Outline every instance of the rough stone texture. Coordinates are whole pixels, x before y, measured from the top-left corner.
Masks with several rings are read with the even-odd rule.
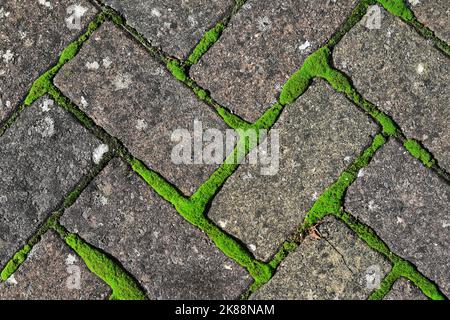
[[[49,232],[43,236],[41,240],[32,250],[28,258],[16,272],[6,282],[0,283],[0,300],[91,300],[106,299],[110,293],[110,288],[88,270],[85,264],[80,259],[56,234]]]
[[[305,214],[311,207],[316,199],[363,150],[372,140],[371,135],[376,134],[376,126],[361,112],[341,95],[336,93],[323,80],[317,80],[295,104],[287,106],[274,128],[279,130],[280,142],[280,158],[279,171],[273,170],[274,175],[261,175],[261,165],[242,164],[226,183],[213,202],[208,216],[230,233],[245,242],[258,258],[268,260],[286,238],[303,220]]]
[[[17,122],[0,137],[0,267],[25,243],[24,242],[56,207],[86,173],[93,164],[92,157],[93,150],[101,143],[77,123],[73,119],[65,110],[46,98],[42,98],[23,111]]]
[[[275,102],[283,84],[302,64],[305,58],[327,40],[345,20],[354,6],[355,0],[331,1],[311,1],[307,0],[269,1],[249,0],[233,19],[219,41],[211,48],[198,65],[193,67],[191,74],[200,85],[211,91],[212,97],[247,120],[254,121],[271,105]]]
[[[393,117],[407,136],[422,141],[427,148],[433,153],[443,168],[450,172],[450,107],[450,60],[429,44],[413,30],[399,19],[382,10],[381,29],[369,29],[361,24],[356,25],[343,39],[336,47],[334,57],[336,66],[348,74],[352,79],[356,88],[363,96],[377,105],[381,109]]]
[[[189,89],[175,79],[142,48],[130,39],[120,30],[110,23],[106,23],[94,34],[92,39],[86,43],[79,55],[62,69],[55,79],[55,84],[97,123],[112,135],[119,138],[133,155],[144,161],[148,166],[160,173],[184,193],[191,194],[214,172],[218,165],[197,165],[175,164],[171,159],[172,148],[179,143],[171,140],[171,136],[175,129],[186,129],[192,134],[195,120],[201,121],[204,129],[213,128],[223,130],[227,128],[223,120],[211,110],[209,106],[200,101]],[[88,67],[95,63],[99,64],[98,68],[90,71]]]
[[[395,282],[391,290],[384,298],[384,300],[427,300],[427,297],[410,281],[406,279],[402,278]]]
[[[367,168],[363,170],[363,175],[349,188],[345,205],[349,211],[375,230],[378,235],[385,241],[392,251],[415,264],[420,272],[427,276],[438,284],[447,296],[450,292],[450,283],[448,275],[450,274],[450,234],[448,230],[450,223],[448,214],[450,199],[450,189],[449,185],[411,156],[396,142],[389,142],[375,157]]]
[[[204,234],[189,224],[166,202],[161,198],[120,160],[114,160],[91,184],[72,207],[63,215],[62,222],[69,230],[77,233],[90,243],[113,255],[136,277],[147,291],[151,299],[236,299],[248,288],[251,279],[243,269],[221,253]]]
[[[450,42],[450,2],[447,0],[408,0],[410,7],[419,21],[429,28],[434,31],[435,35],[439,37],[448,43]]]
[[[255,299],[306,299],[311,300],[326,299],[357,300],[366,299],[372,291],[379,287],[380,282],[390,269],[390,265],[385,258],[371,249],[341,222],[329,216],[317,228],[318,234],[323,238],[317,239],[310,236],[303,241],[295,252],[291,253],[280,265],[274,277],[250,298]]]
[[[174,0],[170,1],[158,0],[108,0],[103,1],[123,14],[127,20],[127,23],[133,27],[147,38],[153,45],[160,46],[163,50],[172,55],[182,58],[186,58],[201,38],[203,34],[219,20],[223,16],[230,11],[234,4],[234,0]]]
[[[33,81],[53,63],[57,63],[58,53],[81,33],[81,28],[85,28],[97,11],[87,0],[57,0],[47,1],[50,5],[39,4],[39,1],[16,0],[1,0],[0,5],[0,123],[25,96]],[[67,8],[76,4],[86,9],[80,19],[80,29],[69,29],[64,20],[72,15],[66,12]]]

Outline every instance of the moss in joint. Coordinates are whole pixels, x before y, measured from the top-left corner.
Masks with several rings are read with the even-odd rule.
[[[185,64],[191,66],[197,63],[201,58],[219,38],[225,28],[224,24],[219,22],[212,28],[205,33],[204,34],[200,41],[195,48],[192,53],[188,58]]]
[[[2,271],[0,275],[2,281],[6,281],[23,263],[26,259],[32,248],[31,246],[27,244],[13,256],[14,257],[10,260]]]
[[[426,166],[430,168],[431,167],[436,163],[432,156],[426,149],[422,147],[420,143],[415,140],[411,139],[407,139],[404,143],[404,147],[416,158],[420,161]]]
[[[411,21],[415,18],[413,13],[407,5],[404,0],[377,0],[384,8],[392,14],[401,18],[406,21]]]

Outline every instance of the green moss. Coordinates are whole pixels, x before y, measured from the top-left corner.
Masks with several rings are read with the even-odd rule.
[[[435,163],[435,161],[432,156],[426,149],[422,147],[420,143],[415,140],[411,139],[409,139],[404,142],[404,146],[410,153],[413,156],[423,163],[424,165],[428,167],[432,167]]]
[[[296,249],[297,249],[298,245],[294,242],[289,241],[285,241],[282,246],[269,263],[269,266],[274,270],[278,267],[281,262],[286,258],[288,254]]]
[[[46,72],[33,82],[32,86],[29,91],[27,97],[25,98],[24,105],[29,106],[47,93],[52,85],[52,79],[56,73],[59,68],[54,67]]]
[[[406,21],[412,21],[414,17],[413,13],[405,2],[404,0],[377,0],[384,8],[392,14],[397,16],[401,18]]]
[[[204,34],[200,41],[195,48],[192,53],[187,59],[186,64],[190,66],[196,64],[201,58],[219,38],[225,28],[224,24],[219,22],[212,28],[205,33]]]
[[[10,260],[2,271],[0,275],[2,281],[6,281],[22,264],[26,259],[32,248],[31,246],[27,244],[13,256],[14,257]]]
[[[180,81],[185,82],[188,78],[186,71],[179,61],[175,60],[169,60],[166,65],[168,70],[171,72],[174,77]]]

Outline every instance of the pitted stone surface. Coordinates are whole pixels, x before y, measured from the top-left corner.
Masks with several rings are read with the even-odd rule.
[[[94,164],[92,157],[93,150],[101,143],[86,130],[82,127],[61,107],[46,98],[42,98],[23,111],[17,122],[0,137],[0,266],[3,266],[34,232],[38,226],[62,201],[65,197]]]
[[[396,17],[382,10],[381,29],[368,29],[361,23],[356,25],[335,48],[334,60],[337,67],[347,73],[353,81],[356,88],[365,98],[374,103],[383,111],[392,116],[409,138],[414,138],[422,142],[434,155],[442,167],[450,172],[450,107],[450,60],[421,37],[411,28]]]
[[[390,269],[390,264],[384,257],[371,249],[341,222],[329,216],[316,228],[321,239],[316,239],[309,236],[301,243],[299,247],[284,260],[279,267],[274,277],[250,298],[255,299],[299,299],[304,300],[333,299],[357,300],[367,299],[371,292],[379,287],[380,282]]]
[[[410,7],[419,21],[429,28],[434,31],[435,35],[439,37],[448,43],[450,42],[450,2],[447,0],[408,0]]]
[[[303,220],[305,214],[311,207],[316,199],[363,150],[371,143],[372,137],[377,131],[377,127],[361,112],[341,95],[336,93],[323,80],[317,80],[295,104],[288,105],[273,129],[279,130],[280,142],[280,158],[279,171],[273,170],[274,175],[261,175],[261,168],[267,166],[242,164],[228,180],[213,202],[208,216],[228,232],[240,239],[252,249],[257,257],[263,260],[269,259],[288,236]]]
[[[238,299],[250,284],[251,280],[246,271],[222,254],[206,236],[183,219],[174,208],[155,193],[133,172],[121,160],[113,160],[82,194],[73,207],[66,212],[61,221],[71,231],[78,233],[83,239],[116,257],[128,271],[132,273],[143,286],[151,299]]]
[[[221,38],[206,54],[199,64],[193,67],[191,74],[199,84],[210,91],[213,98],[245,119],[253,122],[269,107],[275,102],[283,84],[302,64],[306,57],[326,41],[346,19],[355,4],[355,0],[331,1],[311,1],[307,0],[269,1],[249,0],[231,21]]]
[[[427,300],[427,298],[411,281],[401,278],[395,282],[389,293],[384,297],[384,300]]]
[[[198,100],[192,92],[172,76],[145,51],[111,23],[105,23],[85,45],[77,57],[62,68],[54,83],[99,125],[112,135],[119,138],[131,152],[135,156],[142,160],[151,168],[157,171],[186,194],[192,194],[214,171],[219,165],[196,164],[194,165],[176,164],[171,159],[172,149],[179,143],[171,140],[171,135],[177,129],[187,129],[192,136],[195,119],[201,121],[204,130],[211,128],[225,130],[226,126],[222,119],[211,110],[209,106]]]
[[[96,13],[96,9],[86,0],[62,0],[42,1],[41,5],[39,1],[17,0],[1,0],[0,5],[0,124],[12,110],[25,96],[33,81],[54,63],[56,63],[60,52],[79,35]],[[80,19],[71,21],[70,17],[75,17],[73,11],[66,12],[76,4],[76,15]],[[68,27],[66,19],[70,22]],[[79,24],[75,24],[76,20]]]
[[[363,170],[363,174],[348,190],[345,205],[350,212],[372,228],[385,242],[393,252],[416,265],[419,271],[437,283],[447,296],[450,292],[450,248],[449,217],[450,189],[449,185],[415,159],[400,145],[396,142],[391,141],[380,150],[367,168]]]
[[[110,293],[110,288],[94,275],[90,272],[82,260],[53,232],[49,232],[43,236],[41,240],[32,250],[27,259],[15,273],[6,282],[0,283],[0,300],[103,300],[107,299]]]
[[[221,18],[230,11],[234,4],[234,0],[174,0],[170,1],[162,0],[106,0],[105,2],[123,14],[129,24],[146,37],[154,45],[159,46],[169,54],[182,58],[186,58],[201,38],[204,33],[210,28]]]

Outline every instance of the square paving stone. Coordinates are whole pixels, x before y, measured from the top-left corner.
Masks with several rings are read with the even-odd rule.
[[[432,171],[424,166],[414,158],[397,142],[391,141],[380,150],[368,167],[364,169],[360,176],[348,190],[345,205],[350,212],[372,228],[394,252],[417,266],[418,270],[435,282],[447,296],[450,292],[450,234],[449,230],[450,224],[449,212],[450,206],[450,186]]]
[[[410,7],[419,21],[429,28],[434,31],[435,35],[439,37],[448,43],[450,42],[450,2],[447,0],[408,0]]]
[[[407,136],[421,141],[434,155],[442,167],[450,172],[450,59],[432,46],[412,29],[398,18],[380,9],[382,15],[380,29],[368,28],[362,23],[358,24],[348,33],[344,37],[335,49],[334,60],[337,67],[349,75],[352,79],[356,88],[365,98],[374,103],[383,111],[390,115],[400,126]]]
[[[265,1],[249,0],[233,18],[221,38],[207,53],[198,65],[194,66],[191,73],[193,77],[202,86],[210,91],[213,98],[245,119],[254,122],[269,107],[276,101],[284,83],[296,70],[300,68],[305,58],[329,39],[351,12],[356,0],[328,1],[291,0],[283,1]]]
[[[384,298],[384,300],[427,300],[427,297],[410,281],[401,277],[400,279],[396,281],[388,294]]]
[[[219,165],[174,163],[171,158],[172,150],[178,143],[170,138],[176,129],[186,129],[192,136],[195,120],[200,121],[204,130],[217,129],[224,133],[227,127],[224,122],[209,106],[202,102],[187,88],[170,74],[141,47],[129,38],[126,34],[111,23],[105,23],[83,47],[79,55],[62,69],[55,79],[55,84],[99,125],[112,135],[119,138],[133,155],[144,161],[149,167],[157,171],[186,194],[192,194],[214,171]]]
[[[127,19],[127,23],[150,40],[153,45],[159,46],[166,52],[171,55],[181,58],[186,58],[207,30],[215,25],[216,22],[232,9],[235,3],[233,0],[134,0],[105,0],[104,2],[120,12]]]
[[[73,206],[66,212],[61,221],[70,231],[78,233],[86,241],[116,257],[129,272],[134,275],[146,290],[151,299],[237,299],[251,283],[251,278],[244,269],[222,254],[202,232],[185,221],[172,206],[161,198],[120,160],[114,159],[88,187]]]
[[[111,292],[109,287],[93,274],[88,269],[82,260],[53,232],[49,232],[43,236],[40,242],[34,246],[27,259],[13,275],[6,282],[0,283],[0,300],[106,300]]]
[[[66,111],[51,100],[46,98],[41,98],[22,112],[16,123],[5,132],[0,138],[0,267],[5,264],[33,233],[36,229],[58,205],[62,203],[63,199],[75,186],[94,164],[92,159],[93,151],[102,143],[76,122]]]
[[[309,236],[301,243],[299,247],[282,262],[273,278],[257,292],[251,296],[251,299],[320,300],[326,299],[353,300],[367,299],[371,292],[380,287],[380,282],[390,270],[390,264],[384,257],[372,250],[349,229],[341,222],[332,217],[328,217],[316,228],[321,239],[317,239]]]
[[[77,37],[93,18],[97,11],[87,0],[62,0],[40,1],[14,0],[1,0],[0,5],[0,122],[2,122],[12,110],[16,106],[24,99],[28,90],[35,79],[50,67],[52,63],[56,63],[60,52],[72,41]]]
[[[208,216],[227,231],[246,243],[258,258],[264,260],[269,259],[288,236],[303,221],[305,214],[324,190],[339,177],[340,173],[371,143],[372,137],[377,131],[377,126],[362,112],[321,80],[317,80],[294,104],[288,105],[273,128],[279,132],[279,170],[275,167],[272,175],[263,175],[261,169],[267,167],[261,163],[256,165],[242,164],[228,180],[213,202]]]

